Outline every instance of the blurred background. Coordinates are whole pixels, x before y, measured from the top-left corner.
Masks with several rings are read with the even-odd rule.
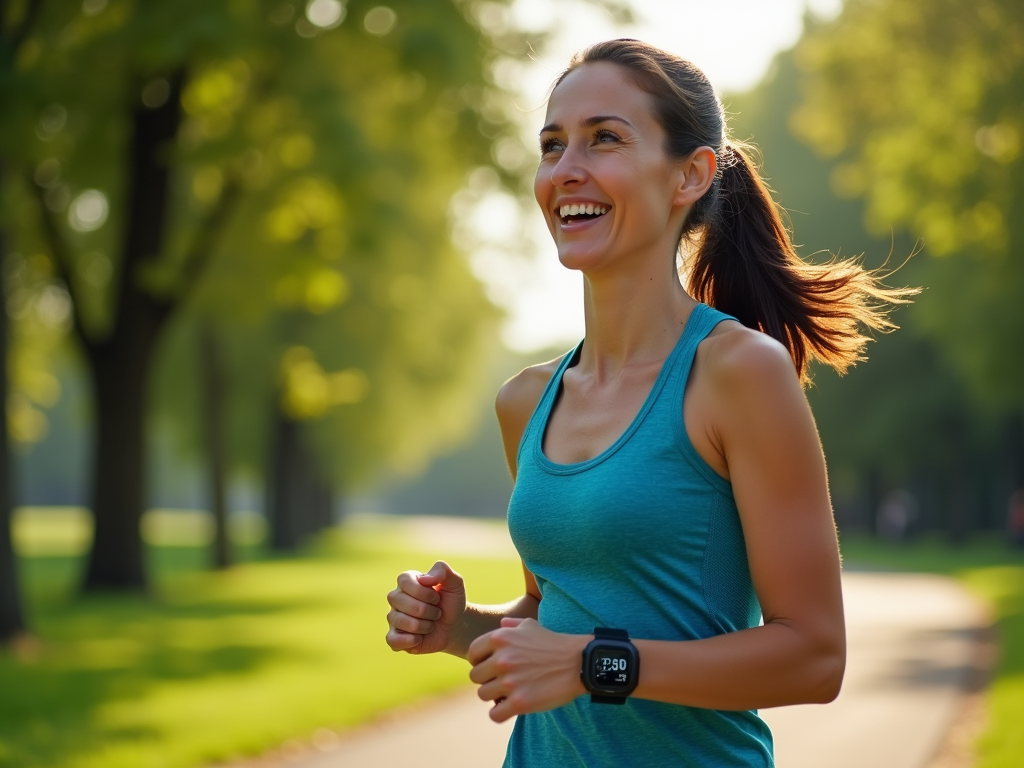
[[[936,570],[1001,567],[995,612],[1014,648],[999,672],[1016,687],[1006,707],[1024,706],[1024,266],[1024,7],[1016,0],[794,0],[661,3],[654,0],[295,0],[6,0],[0,3],[0,261],[5,309],[0,315],[0,392],[8,417],[0,422],[0,724],[0,766],[202,765],[333,732],[463,680],[464,670],[450,659],[411,664],[384,649],[384,596],[399,571],[451,555],[478,586],[471,599],[501,601],[518,594],[520,575],[501,526],[511,487],[491,406],[497,387],[524,366],[561,354],[583,334],[580,280],[560,268],[531,197],[536,138],[548,89],[575,50],[608,37],[637,36],[697,62],[721,91],[735,136],[762,147],[765,171],[805,259],[858,256],[869,266],[895,270],[888,283],[925,287],[915,303],[893,313],[900,330],[870,344],[869,358],[843,377],[819,369],[808,392],[828,459],[836,516],[848,561]],[[479,519],[458,534],[437,516]]]

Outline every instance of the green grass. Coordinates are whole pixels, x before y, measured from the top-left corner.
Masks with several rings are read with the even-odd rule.
[[[1024,552],[1010,550],[1002,539],[981,540],[962,547],[953,547],[938,540],[920,541],[908,546],[896,546],[843,537],[844,558],[848,565],[855,566],[940,573],[955,577],[990,606],[999,637],[1000,659],[986,697],[987,711],[986,727],[977,744],[977,768],[1020,768],[1024,763]]]
[[[24,557],[22,572],[32,624],[41,642],[0,653],[0,765],[12,768],[130,768],[194,766],[265,751],[291,739],[307,740],[319,728],[345,729],[392,707],[468,682],[466,663],[447,656],[416,657],[392,653],[385,645],[387,594],[400,570],[429,567],[434,559],[387,528],[330,532],[301,558],[249,561],[221,575],[202,571],[207,553],[198,548],[164,547],[150,550],[155,597],[98,596],[70,599],[82,561],[70,556]],[[458,556],[449,559],[467,578],[471,600],[502,602],[522,592],[521,572],[516,561]]]
[[[400,570],[429,567],[435,557],[389,526],[333,531],[302,557],[266,560],[254,546],[241,551],[246,562],[223,575],[205,572],[206,550],[196,547],[155,547],[149,550],[155,597],[96,596],[71,599],[82,561],[67,555],[39,555],[22,559],[23,585],[39,644],[0,653],[0,766],[12,768],[131,768],[197,766],[265,751],[291,739],[307,740],[324,726],[340,731],[393,707],[452,688],[467,681],[465,663],[442,655],[422,658],[392,653],[384,645],[386,594]],[[988,695],[989,724],[978,744],[978,768],[1021,768],[1024,746],[1024,553],[1012,552],[1001,542],[981,541],[956,549],[932,540],[899,547],[844,537],[843,552],[850,566],[945,573],[959,579],[993,608],[1003,653]],[[522,591],[518,562],[440,552],[468,578],[471,600],[504,601]],[[50,547],[61,538],[54,531],[39,539]]]

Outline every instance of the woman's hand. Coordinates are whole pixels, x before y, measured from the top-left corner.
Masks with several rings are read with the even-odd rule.
[[[588,636],[560,634],[543,628],[533,619],[503,618],[501,628],[480,636],[470,646],[467,658],[473,666],[469,679],[480,685],[478,694],[482,700],[496,702],[489,713],[492,720],[502,722],[515,715],[548,710],[564,705],[585,692],[580,677],[583,650],[592,638]]]
[[[408,571],[399,575],[396,588],[389,593],[387,599],[392,609],[387,615],[389,627],[386,640],[392,650],[418,654],[434,653],[446,650],[451,642],[453,633],[466,611],[466,593],[462,577],[442,561],[438,561],[427,573]]]

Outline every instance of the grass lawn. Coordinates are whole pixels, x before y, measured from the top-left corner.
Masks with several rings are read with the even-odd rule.
[[[908,546],[897,546],[844,537],[842,545],[845,560],[849,565],[940,573],[955,577],[990,606],[997,626],[1000,648],[1000,659],[986,699],[988,712],[986,728],[977,744],[977,768],[1020,768],[1024,763],[1024,552],[1010,550],[1003,540],[979,541],[963,547],[953,547],[938,540],[920,541]]]
[[[40,639],[38,646],[0,652],[0,766],[15,768],[131,768],[195,766],[267,750],[292,739],[307,740],[323,726],[341,730],[393,707],[468,682],[468,665],[448,656],[415,657],[392,653],[384,644],[386,596],[400,570],[429,568],[434,558],[392,527],[379,525],[331,532],[300,558],[251,560],[221,575],[202,571],[205,551],[192,547],[162,547],[150,549],[155,598],[115,596],[71,599],[81,560],[72,556],[23,558],[22,575],[32,624]],[[522,576],[516,559],[456,555],[448,560],[467,577],[472,601],[501,602],[522,593]]]
[[[501,602],[521,592],[521,573],[515,558],[462,555],[434,543],[416,542],[397,526],[379,523],[331,532],[300,558],[261,560],[252,548],[243,551],[249,561],[221,575],[203,571],[205,549],[185,546],[150,548],[155,598],[99,596],[71,600],[81,560],[73,556],[33,556],[22,559],[23,586],[40,644],[0,653],[0,766],[11,768],[130,768],[197,766],[264,751],[293,739],[308,740],[320,729],[342,730],[393,707],[467,682],[466,663],[444,656],[418,658],[389,652],[384,643],[386,595],[400,570],[430,567],[435,555],[445,557],[468,578],[471,600]],[[902,547],[843,537],[843,552],[850,565],[942,573],[954,576],[990,604],[998,626],[1003,655],[988,695],[989,723],[978,745],[978,768],[1020,768],[1024,750],[1024,556],[997,542],[979,542],[957,549],[929,540]]]

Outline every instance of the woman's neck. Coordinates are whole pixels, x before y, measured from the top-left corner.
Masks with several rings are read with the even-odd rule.
[[[586,328],[586,340],[579,364],[585,370],[592,370],[598,377],[615,376],[625,367],[662,360],[670,354],[683,331],[686,321],[697,302],[688,295],[680,283],[673,263],[667,274],[665,268],[639,269],[633,264],[629,270],[612,274],[589,275],[584,277],[584,301]]]

